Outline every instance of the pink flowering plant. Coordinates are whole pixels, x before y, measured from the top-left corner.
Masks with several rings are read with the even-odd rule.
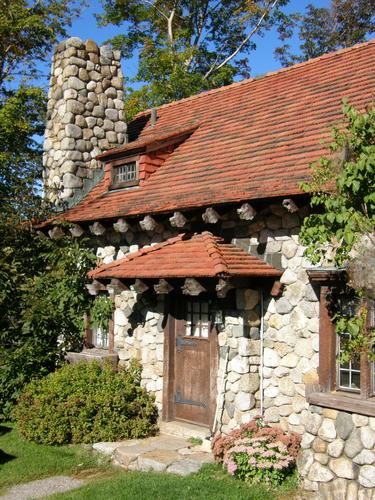
[[[300,437],[293,433],[286,433],[281,428],[268,426],[261,417],[256,417],[254,420],[234,431],[227,436],[215,436],[213,444],[213,450],[216,460],[222,463],[230,474],[248,482],[267,484],[272,487],[281,483],[288,475],[292,474],[295,468],[296,458],[299,449]]]

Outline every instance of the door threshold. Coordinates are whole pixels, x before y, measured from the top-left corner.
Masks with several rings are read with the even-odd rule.
[[[206,439],[210,439],[211,433],[209,428],[202,425],[193,424],[191,423],[179,420],[173,420],[168,422],[164,421],[160,421],[159,426],[160,432],[167,434],[184,438],[196,438],[204,440]]]

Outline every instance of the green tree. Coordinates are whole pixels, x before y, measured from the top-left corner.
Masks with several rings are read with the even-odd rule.
[[[300,235],[302,243],[307,245],[306,255],[314,263],[324,263],[328,251],[333,250],[331,264],[347,267],[347,280],[343,286],[337,286],[332,293],[332,310],[337,332],[343,334],[345,347],[342,359],[346,361],[364,350],[375,360],[375,353],[371,352],[375,338],[375,330],[366,331],[367,299],[375,299],[375,112],[375,106],[371,105],[363,114],[344,101],[343,108],[345,120],[333,130],[333,141],[329,146],[330,154],[320,158],[318,162],[312,165],[312,177],[311,182],[303,184],[303,189],[311,195],[312,212],[304,221]],[[361,304],[358,308],[350,308],[350,313],[340,310],[340,295],[350,299],[354,305]]]
[[[276,56],[284,66],[288,66],[300,62],[343,48],[350,47],[357,43],[362,42],[375,31],[375,0],[332,0],[329,7],[316,7],[311,4],[307,5],[305,14],[297,13],[291,15],[289,21],[280,26],[280,37],[285,43],[274,52]],[[293,53],[292,48],[286,41],[297,33],[300,41],[298,53]]]
[[[92,256],[89,250],[80,247],[76,241],[65,238],[56,242],[38,234],[32,227],[33,218],[42,216],[46,210],[40,195],[40,181],[42,174],[42,152],[40,142],[44,129],[44,118],[46,103],[44,92],[40,87],[32,85],[33,79],[41,76],[37,69],[39,63],[46,60],[59,37],[66,35],[66,31],[81,2],[69,0],[37,0],[33,3],[21,0],[0,1],[0,281],[0,414],[9,415],[9,411],[24,383],[34,376],[45,373],[53,368],[67,345],[77,342],[81,334],[80,323],[83,309],[89,300],[83,286],[88,267],[92,265]]]
[[[254,35],[262,35],[277,23],[285,22],[281,8],[287,4],[289,0],[231,0],[221,1],[203,0],[198,2],[194,0],[125,0],[119,1],[103,0],[104,14],[98,17],[100,25],[124,25],[124,34],[116,36],[109,41],[114,47],[122,50],[124,58],[130,58],[139,51],[139,66],[135,81],[145,84],[139,89],[130,93],[126,109],[132,116],[136,111],[186,97],[208,89],[231,83],[235,77],[248,77],[250,72],[249,55],[256,47]]]

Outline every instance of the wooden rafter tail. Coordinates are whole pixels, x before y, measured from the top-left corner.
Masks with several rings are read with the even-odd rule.
[[[215,224],[220,220],[220,216],[217,211],[213,208],[212,207],[208,207],[202,215],[202,218],[204,222],[211,224]]]
[[[89,229],[92,235],[93,234],[95,236],[100,236],[104,234],[106,230],[106,228],[99,222],[94,222],[93,224],[89,226]]]
[[[138,278],[137,278],[132,286],[135,291],[140,294],[141,294],[148,290],[149,288],[149,286],[144,282]]]
[[[80,225],[76,224],[74,224],[74,226],[69,229],[70,233],[71,233],[72,237],[78,238],[83,235],[85,231]]]
[[[142,230],[147,231],[155,231],[157,228],[159,224],[158,223],[152,216],[148,215],[146,215],[143,219],[139,221],[139,224]]]
[[[166,280],[162,278],[160,278],[158,283],[153,286],[154,289],[157,294],[167,294],[171,292],[172,291],[174,287]]]
[[[196,279],[192,278],[186,278],[184,284],[181,288],[182,292],[184,295],[197,296],[201,293],[206,292],[206,288],[201,285]]]
[[[185,226],[186,225],[188,221],[186,217],[180,212],[176,211],[173,216],[169,218],[170,224],[173,227],[181,228]]]
[[[223,279],[221,278],[216,286],[216,290],[218,298],[224,298],[228,295],[227,294],[231,289],[235,288],[233,284],[227,279]]]
[[[93,280],[93,282],[89,284],[86,284],[86,287],[89,292],[90,295],[96,295],[101,291],[106,291],[107,289],[106,285],[105,285],[101,283],[97,280]]]
[[[131,230],[131,228],[128,222],[123,218],[120,218],[116,221],[118,222],[113,223],[113,227],[116,232],[121,233],[126,233]]]
[[[120,293],[123,291],[129,290],[129,289],[121,280],[116,278],[112,278],[110,282],[107,286],[107,290],[111,295],[115,295]]]
[[[58,226],[54,226],[53,228],[48,231],[49,237],[52,239],[57,239],[62,238],[65,234],[62,228]]]
[[[287,209],[288,212],[293,213],[297,212],[300,209],[292,199],[288,198],[289,199],[284,199],[282,202],[282,206]]]
[[[237,213],[240,219],[243,220],[253,220],[255,217],[257,213],[255,209],[248,203],[243,203],[240,208],[237,209]]]

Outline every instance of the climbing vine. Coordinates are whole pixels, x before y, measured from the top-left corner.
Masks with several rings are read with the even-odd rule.
[[[375,283],[375,270],[371,264],[375,249],[375,104],[369,105],[365,112],[359,112],[345,100],[342,106],[344,120],[332,130],[333,140],[329,146],[329,154],[320,158],[317,162],[311,165],[311,180],[301,185],[302,189],[311,195],[311,206],[313,211],[304,221],[300,235],[302,243],[308,245],[305,254],[313,264],[333,265],[347,268],[348,285],[346,293],[358,302],[358,307],[353,310],[344,312],[337,307],[332,317],[344,346],[343,361],[352,358],[360,352],[367,351],[371,358],[375,358],[371,348],[375,342],[375,330],[367,327],[369,299],[374,299]],[[363,269],[369,269],[364,274]],[[335,304],[335,298],[331,302]]]
[[[112,317],[114,309],[114,302],[108,296],[100,295],[94,299],[90,312],[90,316],[92,325],[99,328],[103,331],[108,331],[109,321]]]

